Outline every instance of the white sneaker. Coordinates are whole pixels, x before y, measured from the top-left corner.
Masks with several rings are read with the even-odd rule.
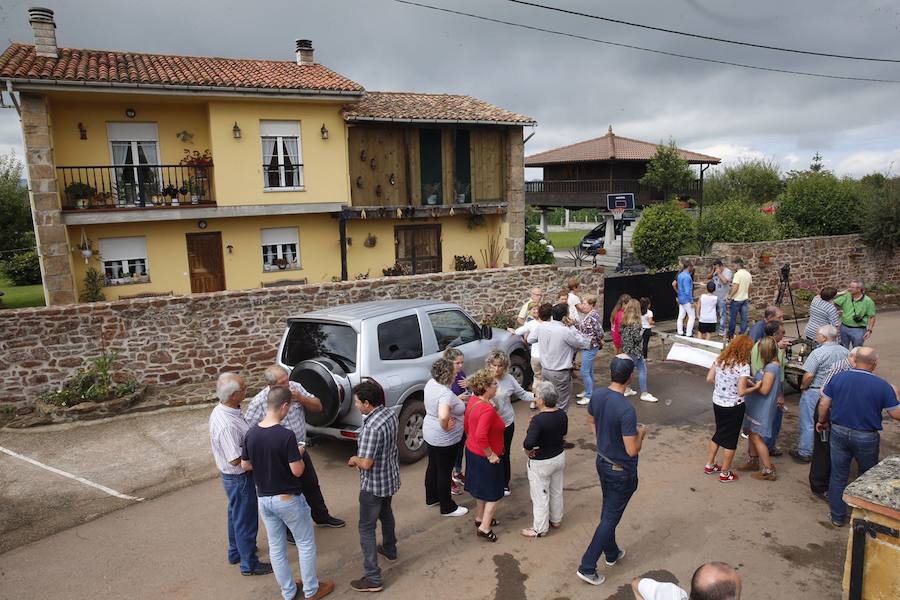
[[[648,402],[658,402],[658,398],[654,396],[648,392],[645,392],[640,395],[640,400]]]
[[[590,403],[590,398],[588,397],[583,397],[583,398],[576,401],[577,406],[578,405],[586,405]]]
[[[536,402],[532,401],[529,406],[530,410],[536,410],[537,408]]]
[[[456,510],[450,513],[444,514],[441,516],[448,517],[460,517],[466,515],[469,511],[469,509],[463,506],[458,506]]]
[[[509,488],[505,488],[504,491],[504,497],[511,495],[511,490],[510,492]]]
[[[576,570],[576,575],[581,579],[587,583],[593,585],[598,586],[604,583],[605,577],[599,573],[595,573],[590,575],[582,573],[580,570]]]
[[[633,389],[629,387],[627,387],[623,395],[626,397],[632,396],[637,394],[637,392]]]

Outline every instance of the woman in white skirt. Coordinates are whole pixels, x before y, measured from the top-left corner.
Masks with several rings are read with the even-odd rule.
[[[533,384],[534,396],[540,412],[532,417],[523,445],[529,458],[527,469],[533,508],[533,526],[522,530],[522,536],[535,538],[542,537],[548,532],[550,527],[560,528],[563,515],[563,494],[565,463],[564,438],[567,433],[568,422],[566,413],[556,407],[558,396],[552,384],[545,381],[540,381]]]

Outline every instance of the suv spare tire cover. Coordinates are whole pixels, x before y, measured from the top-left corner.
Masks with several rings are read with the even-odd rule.
[[[290,380],[299,383],[312,395],[320,400],[324,409],[320,412],[315,412],[304,410],[305,419],[308,425],[322,427],[332,425],[341,413],[341,396],[338,383],[333,376],[345,377],[345,372],[337,363],[326,357],[316,357],[318,358],[303,361],[295,365],[290,375]]]

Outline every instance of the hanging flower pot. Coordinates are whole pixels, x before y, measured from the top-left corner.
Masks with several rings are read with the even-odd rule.
[[[764,267],[769,266],[771,263],[771,255],[767,253],[764,253],[760,255],[760,265]]]

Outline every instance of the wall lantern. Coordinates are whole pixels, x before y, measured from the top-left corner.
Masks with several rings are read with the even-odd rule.
[[[234,249],[233,245],[230,244],[226,246],[226,251],[227,249],[228,254],[232,254]]]
[[[206,220],[199,220],[197,223],[197,227],[202,230],[207,228],[208,224]]]
[[[125,114],[127,118],[131,119],[135,118],[136,114],[136,112],[133,108],[130,108],[126,109]]]
[[[329,137],[329,132],[325,124],[323,123],[321,128],[320,130],[321,138],[326,141]]]
[[[241,137],[241,130],[236,121],[232,130],[234,139],[240,139]]]
[[[84,123],[79,122],[78,124],[78,128],[81,140],[87,140],[87,131],[83,124]]]
[[[394,173],[391,173],[389,177],[389,182],[391,186],[394,186],[396,183],[396,178]]]

